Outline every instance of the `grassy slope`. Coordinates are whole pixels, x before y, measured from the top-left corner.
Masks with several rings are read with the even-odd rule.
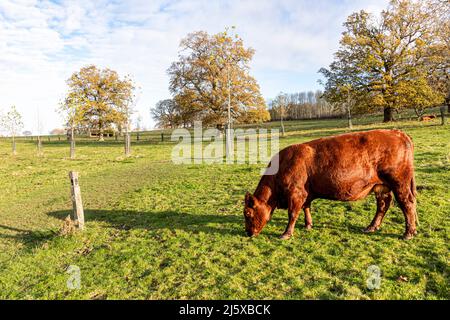
[[[298,225],[294,239],[282,242],[276,237],[283,232],[287,220],[286,212],[279,210],[260,236],[251,240],[243,235],[242,200],[245,191],[254,189],[259,179],[259,167],[244,165],[174,165],[169,161],[172,144],[148,145],[143,142],[133,147],[133,158],[121,158],[122,146],[111,142],[78,143],[78,161],[65,160],[69,149],[63,141],[45,145],[45,157],[37,158],[34,144],[25,141],[19,144],[19,156],[10,157],[8,143],[0,140],[0,276],[0,298],[111,298],[165,299],[170,298],[253,298],[302,299],[306,298],[407,299],[412,298],[449,299],[449,252],[448,241],[450,202],[449,182],[450,178],[450,128],[413,122],[395,123],[414,138],[416,149],[416,175],[420,192],[418,203],[420,221],[419,234],[412,242],[398,240],[404,229],[404,218],[397,206],[391,208],[380,231],[372,236],[359,231],[370,222],[375,212],[375,202],[372,196],[363,201],[348,203],[318,200],[313,203],[314,231],[307,232]],[[57,232],[70,208],[69,189],[67,173],[71,168],[80,171],[83,196],[86,211],[87,231],[63,238]],[[280,141],[283,146],[345,131],[345,120],[287,122],[288,136]],[[381,289],[371,291],[366,288],[367,268],[370,264],[379,266],[382,272]],[[69,264],[81,267],[82,285],[80,290],[67,290],[66,282],[69,276],[66,271]],[[384,126],[363,124],[355,129],[367,129]],[[398,281],[400,276],[407,277],[406,281]]]

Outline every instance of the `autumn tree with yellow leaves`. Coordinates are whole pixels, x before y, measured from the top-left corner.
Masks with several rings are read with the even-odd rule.
[[[431,54],[429,54],[429,60],[427,64],[428,70],[428,80],[431,84],[432,88],[442,93],[445,97],[445,103],[447,106],[447,112],[450,112],[450,2],[447,0],[430,0],[428,3],[428,9],[432,21],[431,25],[433,33],[435,36],[434,42],[432,46],[430,46]]]
[[[234,122],[243,123],[261,122],[269,120],[270,116],[268,112],[257,81],[250,74],[250,62],[254,54],[254,49],[244,47],[243,41],[238,35],[232,34],[229,29],[220,33],[212,35],[202,31],[191,33],[181,41],[179,59],[167,70],[170,77],[170,89],[184,119],[188,115],[190,121],[201,120],[206,125],[215,125],[220,127],[228,122],[228,105],[230,105],[230,116]]]
[[[370,110],[383,109],[385,123],[394,119],[394,111],[404,108],[415,108],[419,110],[444,103],[448,88],[448,47],[448,23],[449,3],[437,0],[424,1],[402,0],[392,0],[387,9],[383,11],[378,19],[364,11],[351,14],[344,24],[345,30],[342,37],[339,50],[335,53],[335,59],[328,69],[320,69],[326,80],[325,87],[325,95],[330,101],[344,103],[352,96],[353,104],[361,109]],[[437,19],[436,11],[438,7],[446,13],[446,18]]]
[[[82,127],[97,130],[99,134],[99,140],[103,141],[103,136],[106,129],[110,129],[113,125],[123,128],[129,126],[130,118],[132,112],[131,108],[134,97],[133,93],[135,88],[133,81],[128,77],[121,78],[116,71],[111,70],[107,68],[100,69],[93,65],[82,68],[73,74],[67,81],[69,89],[66,97],[61,106],[61,112],[65,114],[71,128]]]

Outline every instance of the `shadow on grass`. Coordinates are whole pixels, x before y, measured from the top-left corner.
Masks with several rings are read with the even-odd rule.
[[[173,230],[183,230],[193,234],[197,234],[201,232],[209,234],[228,235],[232,236],[245,237],[243,218],[237,215],[198,214],[196,215],[171,211],[155,212],[144,212],[125,210],[95,210],[85,209],[85,222],[96,221],[108,223],[111,227],[121,230],[144,229],[149,231],[166,229]],[[19,229],[3,225],[0,225],[0,239],[7,239],[19,242],[27,249],[32,249],[53,238],[58,236],[59,232],[55,230],[40,231]],[[63,210],[47,213],[49,215],[62,221],[70,214],[70,210]]]
[[[157,230],[160,229],[176,229],[194,233],[204,232],[205,233],[215,233],[225,235],[244,236],[243,218],[235,215],[200,214],[196,215],[172,211],[152,212],[145,212],[125,210],[95,210],[85,209],[85,221],[96,221],[105,222],[116,228],[124,230],[135,229]],[[49,215],[59,219],[64,219],[71,211],[62,211],[50,212]]]
[[[142,229],[150,231],[167,229],[172,230],[182,230],[194,234],[202,233],[229,236],[246,237],[243,218],[241,215],[196,214],[191,214],[182,212],[168,211],[155,212],[149,211],[114,210],[103,210],[85,209],[85,218],[86,222],[95,221],[107,223],[110,227],[122,230]],[[38,247],[43,243],[59,235],[58,230],[50,230],[40,231],[19,229],[12,227],[0,225],[0,238],[13,240],[21,243],[28,249]],[[362,227],[347,223],[340,225],[330,220],[326,225],[315,225],[314,228],[317,232],[323,232],[327,229],[329,233],[337,235],[347,232],[357,235],[370,237],[372,235],[363,234]],[[288,218],[281,215],[276,215],[269,224],[274,224],[282,230],[276,231],[263,230],[262,235],[275,239],[279,236],[286,225]],[[70,210],[48,212],[49,215],[62,221],[70,214]],[[399,238],[400,235],[387,233],[381,230],[374,234],[383,237]],[[299,221],[296,227],[297,233],[304,232],[302,222]]]
[[[38,230],[28,230],[2,225],[0,225],[0,239],[8,239],[20,242],[27,248],[32,248],[38,246],[42,243],[55,237],[58,233],[53,230],[48,230],[44,231]]]
[[[165,229],[174,230],[182,230],[193,234],[197,234],[201,232],[209,234],[224,235],[242,237],[246,237],[243,218],[241,215],[196,214],[171,211],[163,211],[159,212],[145,211],[117,210],[97,210],[85,209],[85,219],[87,222],[92,221],[107,222],[111,227],[122,230],[141,229],[152,231]],[[330,221],[325,226],[315,225],[314,229],[320,232],[322,230],[337,234],[344,232],[349,232],[356,235],[371,236],[362,232],[363,227],[346,223],[342,226]],[[280,236],[288,221],[287,217],[279,214],[268,223],[277,226],[280,230],[277,232],[264,229],[261,235],[276,239]],[[62,220],[70,214],[69,210],[49,212],[49,215]],[[400,235],[396,234],[386,233],[381,230],[374,234],[384,237],[399,238]],[[303,232],[303,225],[301,221],[296,225],[297,232]]]

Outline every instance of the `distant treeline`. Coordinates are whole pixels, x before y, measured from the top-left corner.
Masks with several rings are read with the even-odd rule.
[[[319,90],[315,91],[305,91],[294,93],[281,93],[277,95],[277,97],[269,102],[269,112],[272,120],[279,120],[283,117],[285,120],[308,119],[331,118],[339,117],[345,114],[344,110],[336,107],[326,101],[323,97],[323,92]]]

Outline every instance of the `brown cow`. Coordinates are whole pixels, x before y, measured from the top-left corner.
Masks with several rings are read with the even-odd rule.
[[[403,239],[411,239],[416,233],[416,193],[413,163],[413,143],[409,136],[398,130],[375,130],[364,132],[358,132],[329,137],[287,147],[279,152],[279,171],[274,175],[263,175],[254,194],[246,193],[244,211],[246,232],[250,236],[257,236],[269,220],[275,208],[288,209],[289,223],[280,239],[289,239],[293,234],[295,224],[302,208],[305,214],[305,228],[312,229],[312,221],[310,209],[311,202],[318,198],[345,201],[361,200],[373,191],[377,201],[377,211],[372,223],[363,231],[368,232],[377,232],[391,203],[393,193],[405,216],[406,228]]]
[[[421,117],[420,116],[420,121],[431,121],[431,120],[436,118],[436,115],[434,114],[432,115],[425,115]]]

